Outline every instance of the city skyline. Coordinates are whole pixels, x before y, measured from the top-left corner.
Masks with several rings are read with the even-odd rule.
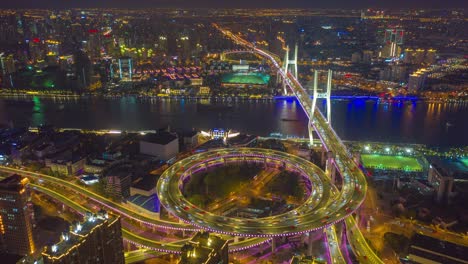
[[[400,9],[358,8],[369,1],[353,2],[352,10],[346,9],[344,0],[326,2],[335,9],[302,8],[272,9],[277,5],[309,5],[306,1],[276,2],[154,1],[134,0],[131,8],[67,8],[78,3],[49,0],[36,4],[49,6],[45,9],[0,9],[0,257],[4,263],[40,264],[97,263],[237,264],[270,263],[384,264],[467,263],[468,257],[468,165],[468,89],[467,26],[464,9],[405,9],[400,1],[391,2]],[[106,0],[96,4],[121,6],[130,2]],[[182,6],[173,8],[149,8],[164,5]],[[256,9],[260,4],[271,9]],[[84,0],[82,6],[95,4]]]
[[[425,1],[421,0],[409,1],[398,0],[394,1],[382,1],[376,4],[375,1],[368,0],[346,1],[342,0],[316,1],[312,2],[308,0],[275,1],[261,0],[253,1],[241,0],[233,2],[227,2],[211,0],[193,0],[189,1],[183,0],[136,0],[132,1],[126,0],[109,0],[97,1],[89,0],[71,1],[49,0],[37,1],[20,0],[16,1],[5,2],[0,4],[0,8],[48,8],[53,7],[54,9],[75,8],[171,8],[317,8],[338,9],[387,8],[394,9],[417,8],[430,8],[434,9],[445,8],[467,8],[463,1],[457,0],[450,0],[446,1],[430,0]]]

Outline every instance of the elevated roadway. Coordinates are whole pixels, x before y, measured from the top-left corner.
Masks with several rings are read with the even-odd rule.
[[[284,72],[281,68],[281,61],[275,58],[276,56],[270,52],[258,48],[253,44],[245,40],[229,31],[215,24],[213,24],[221,33],[232,40],[237,44],[245,48],[250,49],[269,59],[272,65],[277,69],[278,73],[287,84],[308,117],[310,129],[316,131],[325,149],[332,152],[335,157],[332,161],[333,165],[341,175],[343,179],[343,183],[340,195],[342,199],[337,199],[337,203],[342,202],[346,203],[353,201],[358,204],[357,208],[364,200],[367,189],[367,181],[365,176],[355,163],[350,156],[341,140],[319,110],[312,111],[312,100],[306,91],[295,77],[289,72]],[[367,253],[359,260],[363,263],[384,263],[368,245],[359,229],[354,227],[354,217],[348,217],[345,222],[348,229],[353,228],[354,230],[350,237],[348,237],[353,250]]]
[[[124,218],[128,218],[146,224],[149,217],[132,211],[117,203],[109,200],[74,183],[44,174],[33,172],[2,166],[0,166],[0,172],[7,173],[16,173],[30,178],[37,182],[42,182],[42,184],[31,183],[31,188],[36,191],[43,193],[67,206],[82,215],[88,211],[92,211],[92,208],[88,208],[78,202],[71,199],[67,194],[72,190],[87,198],[104,206],[108,209],[116,214],[120,215]],[[138,247],[160,252],[179,254],[182,247],[188,239],[181,239],[177,241],[167,242],[153,239],[138,235],[123,227],[122,232],[124,240]],[[267,238],[250,238],[231,243],[229,249],[230,252],[235,252],[254,247],[269,241]],[[196,228],[186,229],[186,224],[160,220],[149,226],[159,227],[163,227],[170,223],[171,225],[169,229],[194,231],[200,229]],[[43,185],[52,183],[64,187],[63,192],[59,192]],[[115,205],[120,209],[114,209]]]
[[[322,229],[344,219],[360,205],[361,192],[356,192],[340,192],[336,191],[332,192],[335,188],[323,170],[312,163],[297,156],[275,150],[256,148],[228,148],[214,150],[196,154],[177,162],[163,173],[158,181],[157,190],[161,204],[172,214],[178,217],[188,224],[214,232],[238,236],[266,237],[295,235],[316,230]],[[305,202],[295,209],[282,214],[260,218],[250,219],[222,216],[196,206],[188,201],[183,193],[183,187],[193,174],[201,172],[213,167],[223,166],[230,163],[242,163],[245,162],[253,162],[261,164],[266,167],[277,167],[283,170],[294,172],[302,176],[305,180],[310,182],[309,196]],[[343,186],[347,191],[354,190],[354,186]]]

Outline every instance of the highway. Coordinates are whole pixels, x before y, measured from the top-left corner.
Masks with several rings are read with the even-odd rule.
[[[296,78],[289,72],[284,72],[281,68],[281,64],[275,55],[267,51],[263,51],[251,43],[234,34],[228,30],[221,28],[217,24],[213,24],[221,33],[232,40],[237,44],[254,51],[270,60],[272,64],[277,70],[289,87],[297,99],[310,121],[309,125],[316,131],[324,147],[335,155],[334,164],[340,174],[343,178],[343,183],[340,196],[341,197],[335,201],[353,204],[353,209],[358,208],[363,201],[367,190],[367,181],[365,176],[352,159],[348,153],[343,143],[318,109],[312,112],[312,101],[309,95]],[[345,222],[348,229],[353,228],[352,237],[349,236],[351,245],[357,255],[360,251],[369,253],[359,260],[363,263],[383,263],[367,243],[359,229],[354,227],[354,219],[351,215]]]
[[[2,166],[0,166],[0,172],[9,173],[16,173],[30,178],[38,182],[43,182],[39,184],[30,183],[32,189],[39,192],[43,193],[69,207],[82,215],[89,211],[94,210],[81,205],[80,203],[69,198],[69,190],[80,191],[80,195],[84,196],[92,201],[97,202],[99,195],[71,182],[67,181],[43,174]],[[183,239],[176,241],[168,242],[147,238],[130,231],[126,228],[124,223],[122,223],[122,232],[124,240],[128,241],[138,247],[160,252],[173,253],[177,254],[181,253],[181,248],[188,239]],[[236,242],[230,243],[229,252],[235,252],[250,248],[269,241],[267,238],[250,238]],[[127,217],[128,214],[121,213],[120,209],[115,209],[109,205],[105,206],[116,214],[122,216],[122,222],[126,217],[143,223],[146,221],[138,219],[141,218],[145,219],[148,217],[135,212],[130,212],[131,217]],[[63,193],[59,193],[57,190],[53,190],[47,187],[43,186],[46,182],[64,186]],[[118,204],[103,197],[103,200],[97,203],[103,205],[106,203],[119,205]],[[163,223],[170,223],[174,225],[186,226],[187,225],[166,221]],[[124,207],[118,205],[126,210],[131,210]],[[197,230],[199,229],[193,228],[189,230]],[[187,230],[185,228],[176,230]],[[78,186],[80,189],[73,189]],[[158,226],[161,224],[158,221]]]
[[[194,231],[201,228],[223,234],[256,237],[230,245],[230,251],[241,250],[267,241],[269,237],[293,235],[312,231],[325,229],[332,263],[342,263],[343,257],[337,243],[336,232],[332,226],[339,221],[346,220],[348,240],[361,263],[383,263],[368,245],[351,215],[363,202],[367,189],[367,182],[365,176],[350,157],[344,145],[318,109],[311,113],[312,101],[306,91],[292,74],[282,70],[277,56],[261,49],[226,30],[214,25],[225,35],[237,43],[270,60],[272,64],[288,85],[309,118],[310,124],[317,133],[326,150],[331,151],[335,157],[333,164],[343,178],[341,190],[336,194],[331,190],[335,188],[328,175],[315,165],[299,157],[287,153],[264,149],[238,148],[215,150],[193,155],[178,162],[165,171],[158,182],[158,194],[162,204],[170,212],[186,222],[186,224],[156,219],[148,215],[144,215],[71,182],[43,174],[0,166],[0,171],[20,174],[38,180],[64,187],[64,192],[59,192],[37,185],[32,186],[38,191],[42,191],[81,213],[84,207],[66,197],[66,192],[71,190],[99,204],[124,218],[129,218],[149,226],[168,229]],[[257,219],[245,219],[220,216],[196,207],[185,199],[181,190],[183,183],[191,174],[215,166],[221,166],[227,163],[245,161],[263,163],[269,166],[284,167],[299,174],[311,183],[310,195],[305,202],[294,210],[278,215]],[[179,253],[184,240],[166,243],[139,236],[123,228],[124,239],[140,247],[171,253]]]
[[[328,246],[330,261],[333,264],[337,264],[346,263],[346,261],[340,249],[340,242],[337,235],[335,226],[334,225],[325,229],[326,243]]]
[[[55,177],[39,173],[4,166],[0,166],[0,171],[11,173],[15,173],[32,178],[33,179],[45,181],[61,186],[67,189],[71,190],[96,202],[103,206],[108,210],[110,210],[117,214],[127,217],[136,221],[141,222],[149,226],[161,227],[161,228],[177,230],[195,231],[199,229],[185,224],[172,222],[159,219],[155,219],[149,215],[145,215],[128,208],[121,204],[113,201],[96,193],[93,192],[86,188],[72,182]]]
[[[286,236],[295,235],[324,228],[344,219],[360,205],[357,195],[360,192],[348,192],[353,195],[349,197],[343,195],[343,192],[334,191],[332,196],[331,191],[336,189],[328,176],[318,167],[314,164],[297,156],[283,152],[268,149],[252,148],[229,148],[225,149],[218,149],[196,154],[177,162],[162,174],[158,182],[157,189],[161,204],[173,215],[194,226],[218,233],[238,236],[261,237]],[[310,194],[306,201],[297,208],[282,214],[255,219],[249,219],[223,216],[198,207],[188,201],[182,192],[184,183],[189,180],[192,174],[206,170],[211,167],[223,166],[230,163],[242,163],[244,162],[252,162],[263,164],[267,167],[275,167],[279,166],[284,170],[296,172],[309,182],[311,187]],[[345,190],[354,190],[354,188],[345,186]]]
[[[375,253],[370,247],[367,243],[365,238],[361,232],[355,221],[354,217],[350,217],[345,220],[346,226],[346,232],[349,244],[350,244],[357,258],[360,263],[369,263],[382,264],[384,263]]]

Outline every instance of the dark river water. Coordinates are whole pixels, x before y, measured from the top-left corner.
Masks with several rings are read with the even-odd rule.
[[[308,136],[306,115],[295,100],[234,102],[231,109],[210,109],[200,110],[195,100],[174,100],[142,99],[134,97],[127,97],[115,99],[96,98],[59,100],[47,98],[32,97],[28,99],[0,99],[0,123],[12,123],[16,126],[37,126],[43,124],[50,124],[60,127],[96,129],[147,130],[169,126],[173,129],[192,130],[190,129],[204,130],[214,128],[227,128],[246,133],[266,136],[273,132],[277,132],[291,136],[304,137]],[[380,102],[376,100],[348,99],[348,100],[332,100],[332,124],[339,136],[346,140],[419,143],[440,147],[461,146],[468,145],[468,102],[456,103],[431,103],[420,101],[390,102]]]

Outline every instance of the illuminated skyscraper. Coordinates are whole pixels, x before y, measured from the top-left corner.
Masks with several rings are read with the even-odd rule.
[[[401,51],[401,47],[399,47],[403,44],[404,34],[404,30],[402,29],[387,29],[385,32],[384,41],[384,45],[380,57],[389,58],[397,57],[400,55]]]
[[[3,250],[11,254],[26,255],[34,253],[35,248],[32,231],[32,212],[28,206],[29,196],[27,189],[29,181],[27,178],[15,174],[1,181],[0,182],[0,243]]]
[[[124,81],[131,81],[132,79],[133,68],[132,65],[132,58],[128,57],[121,57],[123,58],[119,58],[119,67],[120,79]]]
[[[408,89],[409,92],[416,92],[422,89],[427,76],[427,73],[426,69],[419,69],[419,70],[415,72],[409,76]]]
[[[124,260],[122,234],[121,231],[120,217],[109,215],[104,211],[101,211],[96,214],[86,213],[85,221],[74,223],[70,228],[69,232],[63,232],[60,242],[46,248],[42,254],[44,263],[49,264],[88,263],[113,264],[124,264]]]
[[[0,53],[0,62],[1,74],[2,82],[5,87],[13,87],[13,80],[11,74],[15,72],[16,72],[15,60],[12,54],[5,56],[4,53]]]
[[[385,35],[385,39],[384,40],[386,44],[389,44],[394,43],[399,45],[403,44],[404,36],[404,30],[402,29],[386,29]]]

